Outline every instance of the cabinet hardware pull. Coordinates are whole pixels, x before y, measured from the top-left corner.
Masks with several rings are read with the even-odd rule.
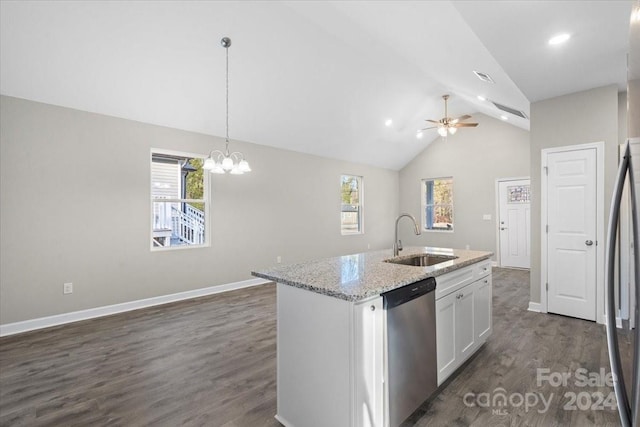
[[[371,311],[375,311],[375,306],[373,305],[371,305],[370,308]]]

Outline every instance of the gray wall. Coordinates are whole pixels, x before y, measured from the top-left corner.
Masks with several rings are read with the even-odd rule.
[[[0,100],[0,169],[1,175],[0,200],[0,324],[8,323],[249,279],[251,270],[273,265],[278,255],[287,263],[356,252],[392,246],[393,224],[398,208],[398,172],[233,141],[233,148],[245,153],[254,171],[244,176],[214,175],[212,181],[212,247],[158,252],[150,252],[149,158],[151,147],[206,154],[210,149],[223,147],[223,139],[3,96]],[[340,209],[339,176],[343,173],[364,176],[365,235],[340,236]],[[62,282],[74,282],[74,294],[62,295]]]
[[[420,245],[442,247],[465,248],[467,244],[472,249],[496,252],[496,202],[495,187],[497,178],[523,177],[529,175],[529,132],[494,119],[482,114],[475,114],[472,119],[480,124],[477,128],[463,129],[446,141],[438,138],[404,168],[400,172],[400,210],[414,215],[418,220],[421,209],[421,179],[452,176],[454,180],[453,186],[454,202],[454,232],[424,231],[421,236],[414,236],[408,224],[401,224],[400,233],[404,245]],[[483,214],[491,214],[491,221],[483,220]]]
[[[616,84],[536,102],[531,105],[531,165],[532,195],[531,226],[531,302],[540,302],[541,209],[540,196],[541,151],[546,148],[573,145],[601,141],[605,142],[604,160],[605,164],[605,228],[608,220],[608,214],[618,157],[617,149],[618,143],[618,94]]]

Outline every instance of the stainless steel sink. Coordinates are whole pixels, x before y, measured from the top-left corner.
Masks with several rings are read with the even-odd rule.
[[[385,260],[385,262],[406,265],[423,267],[430,266],[441,263],[445,262],[450,261],[457,258],[456,256],[440,255],[434,254],[420,254],[409,257],[395,258]]]

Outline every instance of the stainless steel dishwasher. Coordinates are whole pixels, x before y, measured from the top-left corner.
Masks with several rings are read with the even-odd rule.
[[[435,292],[436,282],[434,278],[426,279],[382,294],[385,308],[387,325],[387,386],[389,414],[389,427],[397,427],[419,407],[437,388],[437,368],[435,302]]]

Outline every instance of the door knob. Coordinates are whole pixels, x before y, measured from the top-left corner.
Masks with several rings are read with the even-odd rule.
[[[502,227],[499,229],[504,230],[508,229],[506,228],[508,227]]]
[[[591,246],[593,245],[593,241],[591,240],[586,240],[585,243],[587,246]]]

